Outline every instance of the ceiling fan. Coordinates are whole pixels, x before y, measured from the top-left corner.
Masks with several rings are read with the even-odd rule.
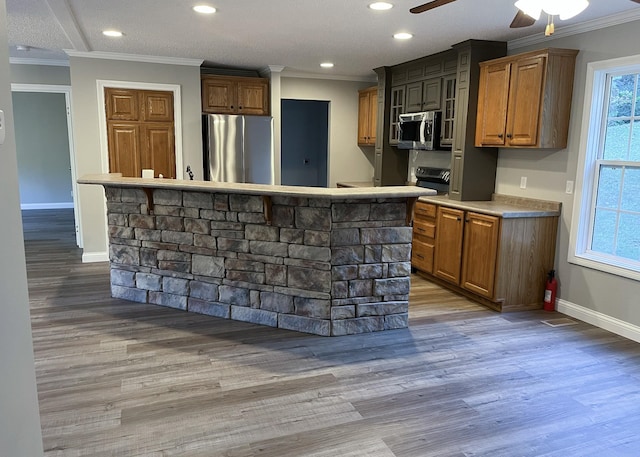
[[[525,13],[520,9],[518,9],[517,13],[510,25],[510,28],[518,28],[531,26],[535,23],[537,19]],[[410,13],[417,14],[448,4],[457,0],[433,0],[410,9]],[[640,3],[640,0],[630,0],[636,3]]]

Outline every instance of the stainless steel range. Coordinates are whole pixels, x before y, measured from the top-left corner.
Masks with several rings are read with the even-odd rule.
[[[439,195],[446,195],[449,191],[450,169],[420,166],[416,168],[415,176],[417,180],[416,185],[421,187],[435,189]]]

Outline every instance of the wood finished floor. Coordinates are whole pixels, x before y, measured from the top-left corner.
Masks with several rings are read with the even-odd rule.
[[[327,338],[208,317],[155,306],[137,304],[110,298],[108,264],[82,264],[74,241],[72,212],[68,210],[26,211],[23,216],[41,422],[46,457],[56,456],[323,457],[363,456],[398,457],[512,457],[521,456],[640,457],[640,345],[584,323],[554,329],[539,322],[559,314],[532,312],[500,315],[414,276],[412,280],[409,329],[346,337]]]

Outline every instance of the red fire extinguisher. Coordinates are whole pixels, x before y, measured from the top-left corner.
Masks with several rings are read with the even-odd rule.
[[[554,311],[557,291],[557,281],[555,277],[555,270],[551,270],[548,274],[545,286],[544,299],[544,311]]]

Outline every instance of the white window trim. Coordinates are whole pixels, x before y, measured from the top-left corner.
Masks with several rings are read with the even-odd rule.
[[[640,65],[640,55],[626,57],[588,63],[587,68],[583,113],[576,180],[576,190],[573,208],[568,257],[568,262],[590,268],[640,281],[640,271],[629,269],[636,266],[629,264],[625,269],[625,263],[616,257],[617,266],[602,262],[610,262],[613,257],[603,254],[599,254],[588,251],[590,236],[590,229],[595,190],[594,185],[597,168],[593,166],[586,168],[585,163],[595,163],[597,158],[599,142],[603,141],[601,126],[606,94],[607,75],[614,72],[623,74],[631,72],[637,72]]]

